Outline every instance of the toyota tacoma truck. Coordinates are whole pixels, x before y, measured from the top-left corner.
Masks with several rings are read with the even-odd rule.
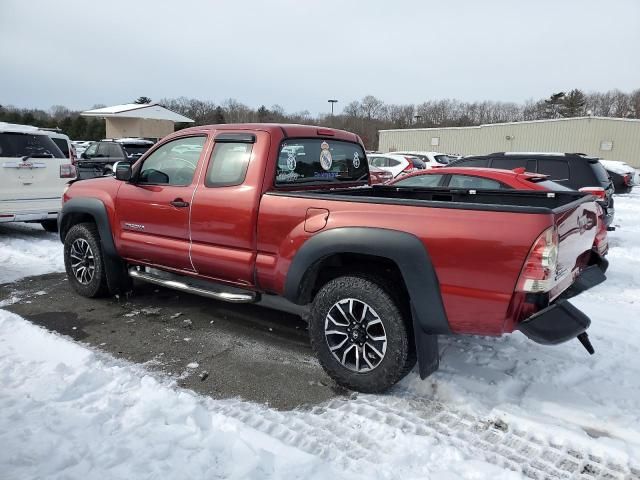
[[[540,344],[557,344],[577,337],[591,354],[593,350],[586,333],[591,320],[567,300],[604,280],[607,262],[591,249],[597,232],[597,209],[595,197],[572,191],[546,192],[505,190],[488,191],[370,185],[367,158],[359,136],[345,131],[301,125],[243,124],[193,127],[165,137],[133,165],[127,162],[114,166],[115,176],[73,182],[64,194],[59,226],[69,284],[82,296],[93,297],[131,290],[132,278],[231,303],[256,302],[266,295],[277,295],[308,309],[310,343],[322,366],[339,385],[365,392],[381,392],[393,385],[417,364],[423,379],[439,366],[438,336],[454,334],[500,335],[518,330]]]

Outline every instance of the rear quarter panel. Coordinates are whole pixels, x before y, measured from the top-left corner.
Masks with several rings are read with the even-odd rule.
[[[266,290],[282,293],[289,265],[301,245],[315,233],[304,232],[304,220],[308,208],[327,209],[330,213],[325,230],[342,227],[372,227],[396,230],[410,233],[421,239],[433,261],[440,284],[446,311],[452,332],[494,335],[502,333],[509,315],[509,305],[520,270],[532,244],[539,234],[552,224],[552,215],[480,211],[339,201],[293,197],[265,194],[262,199],[258,221],[258,251],[256,268],[258,285]]]

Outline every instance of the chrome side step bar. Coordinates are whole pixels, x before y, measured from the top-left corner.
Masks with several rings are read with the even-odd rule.
[[[129,267],[128,272],[132,278],[137,279],[158,285],[202,296],[233,303],[254,303],[260,299],[257,293],[211,283],[159,270],[154,268],[144,267]]]

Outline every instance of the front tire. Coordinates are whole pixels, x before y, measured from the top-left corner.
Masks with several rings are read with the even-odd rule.
[[[65,269],[71,285],[80,295],[91,298],[103,296],[108,293],[106,276],[99,234],[94,223],[82,223],[73,226],[66,235],[64,243],[64,255]]]
[[[316,295],[313,304],[309,329],[312,348],[325,371],[340,385],[353,390],[368,393],[383,392],[402,379],[415,364],[415,355],[410,340],[410,333],[400,308],[382,281],[358,276],[342,276],[328,282]]]

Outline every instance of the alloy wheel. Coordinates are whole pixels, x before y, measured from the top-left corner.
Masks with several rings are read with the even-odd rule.
[[[378,315],[372,307],[363,301],[352,298],[347,298],[336,302],[329,311],[325,319],[325,339],[332,354],[345,368],[358,373],[364,373],[377,368],[384,358],[387,346],[387,338],[383,323]]]
[[[84,285],[88,285],[94,277],[95,271],[95,257],[90,245],[84,238],[78,238],[72,243],[70,251],[71,263],[71,269],[77,281]]]

